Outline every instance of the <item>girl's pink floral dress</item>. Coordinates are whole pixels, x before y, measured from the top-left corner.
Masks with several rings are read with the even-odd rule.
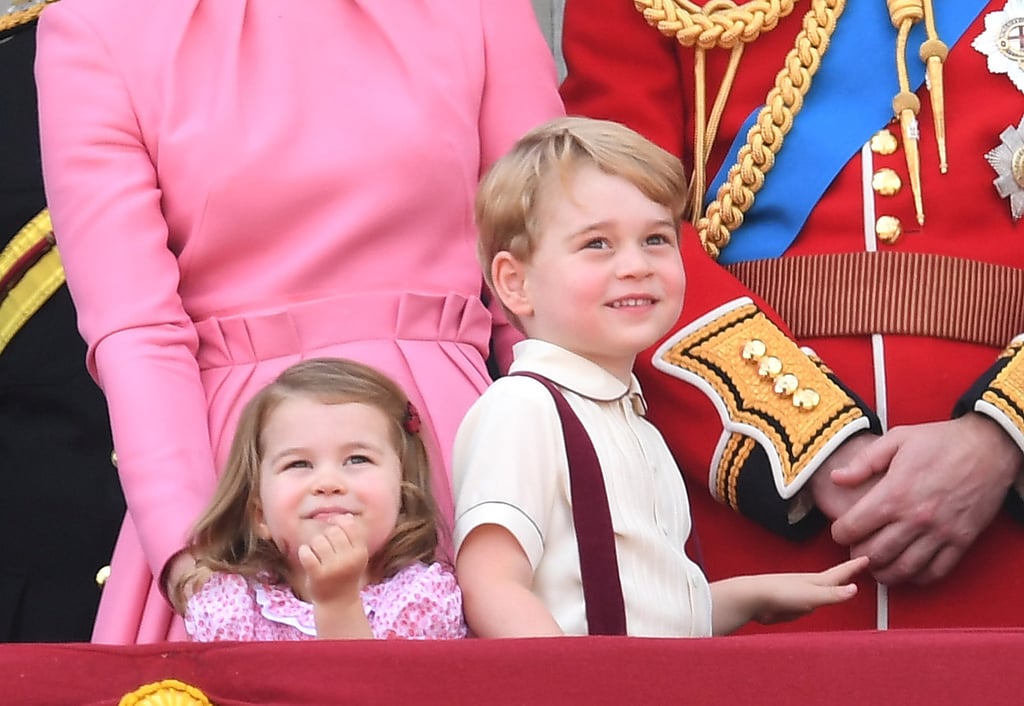
[[[200,642],[223,641],[254,641],[307,640],[316,638],[312,604],[299,599],[287,584],[259,582],[236,574],[216,573],[188,601],[185,617],[185,627],[192,640]],[[441,565],[415,563],[383,582],[366,586],[361,593],[362,602],[375,638],[452,639],[466,637],[466,628],[462,611],[461,593],[452,573]]]

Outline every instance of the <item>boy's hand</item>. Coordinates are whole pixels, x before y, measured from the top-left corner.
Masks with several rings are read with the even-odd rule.
[[[340,599],[358,601],[361,588],[361,581],[369,560],[365,527],[352,516],[339,516],[332,519],[330,524],[323,533],[298,548],[298,557],[306,574],[306,587],[310,600],[315,604],[330,602]]]
[[[748,577],[760,584],[757,591],[761,599],[752,617],[759,623],[768,624],[792,620],[809,613],[819,607],[842,602],[853,597],[857,591],[857,585],[850,580],[858,573],[868,567],[868,557],[857,557],[817,573],[794,573],[772,574]]]

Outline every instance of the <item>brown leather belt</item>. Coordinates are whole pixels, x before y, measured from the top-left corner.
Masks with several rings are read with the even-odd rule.
[[[1024,269],[934,254],[883,251],[788,257],[730,264],[725,267],[780,315],[798,339],[822,337],[867,335],[875,333],[944,338],[1004,348],[1013,337],[1024,332]]]

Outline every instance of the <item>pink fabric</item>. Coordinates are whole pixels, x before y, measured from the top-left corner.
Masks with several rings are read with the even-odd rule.
[[[306,640],[317,638],[312,604],[299,600],[288,585],[255,582],[234,574],[216,572],[202,588],[190,598],[185,617],[186,630],[192,640],[201,642],[224,641]],[[428,565],[417,563],[405,568],[389,580],[364,587],[361,597],[374,637],[379,639],[396,638],[419,639],[454,639],[466,636],[460,591],[452,573],[437,563]]]
[[[290,363],[316,355],[342,355],[374,364],[402,384],[431,427],[426,439],[435,459],[445,460],[459,419],[487,382],[482,350],[492,325],[477,302],[481,289],[471,205],[477,178],[523,131],[562,112],[552,60],[526,0],[428,0],[399,8],[372,0],[282,4],[263,0],[65,0],[46,9],[39,26],[37,63],[44,176],[51,213],[93,374],[106,393],[129,512],[105,587],[93,640],[117,644],[185,637],[152,579],[180,546],[211,494],[240,405]],[[451,508],[446,465],[436,463],[435,487],[445,513]],[[318,303],[321,328],[297,323],[309,302]],[[259,352],[234,357],[249,341]],[[372,307],[347,297],[373,295]],[[380,322],[381,311],[402,313]],[[214,351],[227,353],[213,366]]]

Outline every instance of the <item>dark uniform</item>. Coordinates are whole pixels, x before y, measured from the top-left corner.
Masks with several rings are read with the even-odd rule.
[[[4,538],[0,559],[0,641],[88,641],[101,591],[95,576],[108,562],[125,507],[112,457],[109,425],[104,399],[84,368],[85,347],[76,329],[75,314],[66,286],[61,285],[8,341],[0,336],[0,535]],[[0,32],[0,184],[0,235],[7,250],[0,259],[0,332],[9,331],[21,312],[10,304],[25,297],[33,283],[27,272],[47,264],[38,257],[39,248],[15,258],[10,247],[14,238],[44,207],[33,69],[36,24],[32,10],[0,16],[9,27]]]

